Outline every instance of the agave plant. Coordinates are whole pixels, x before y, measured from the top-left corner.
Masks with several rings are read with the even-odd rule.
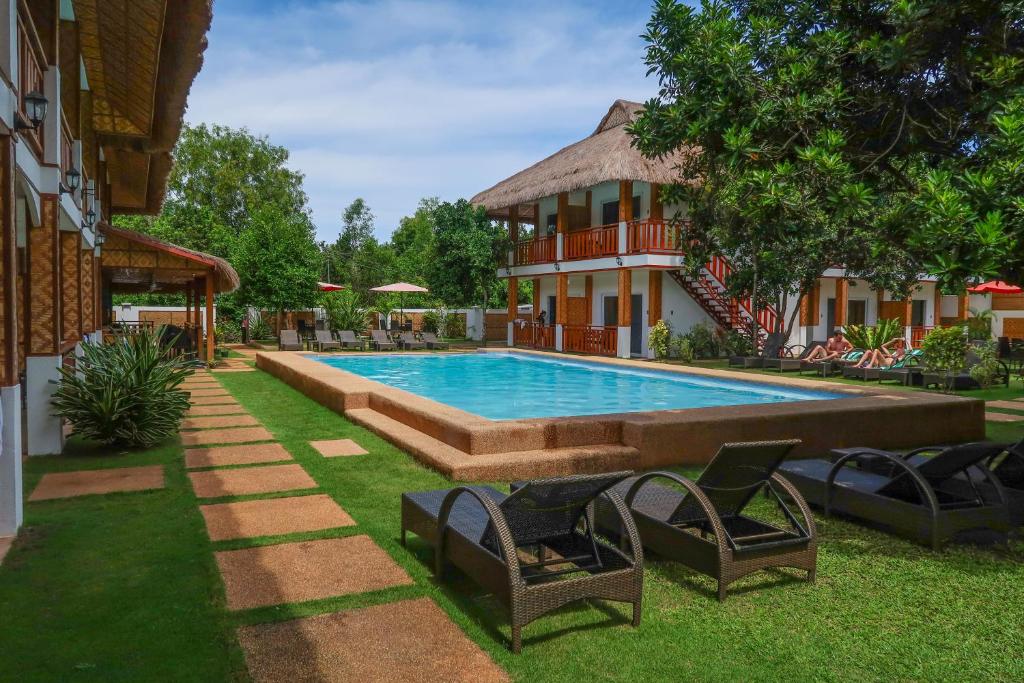
[[[183,357],[172,357],[167,353],[169,346],[160,343],[162,330],[148,331],[144,329],[110,344],[83,344],[83,353],[74,368],[62,367],[60,384],[52,400],[56,414],[69,420],[73,428],[73,433],[104,444],[126,447],[149,447],[175,435],[188,405],[188,394],[180,388],[181,382],[193,372]]]
[[[855,325],[848,325],[845,329],[845,335],[847,339],[854,347],[867,350],[880,349],[883,345],[903,334],[903,325],[898,319],[881,319],[875,326]]]
[[[367,328],[367,312],[359,295],[351,290],[326,293],[323,298],[323,304],[331,329],[338,330],[351,330],[359,333]]]

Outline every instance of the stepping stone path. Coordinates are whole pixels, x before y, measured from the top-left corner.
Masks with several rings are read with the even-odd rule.
[[[324,457],[334,457],[345,456],[366,455],[368,452],[351,439],[340,439],[336,440],[311,441],[310,445]]]
[[[477,645],[467,638],[430,598],[420,598],[275,623],[243,626],[238,632],[250,674],[257,683],[291,680],[312,681],[377,681],[479,683],[505,683],[511,679]]]
[[[200,506],[200,510],[204,517],[210,539],[215,541],[315,531],[355,525],[355,521],[327,494],[226,503]]]
[[[35,501],[119,492],[129,492],[165,488],[163,467],[159,465],[150,466],[53,473],[45,474],[30,496],[29,501]]]
[[[247,426],[260,426],[257,420],[250,415],[244,414],[237,415],[190,417],[182,421],[181,429],[190,430]]]
[[[298,463],[266,466],[192,472],[188,474],[197,497],[206,498],[260,494],[315,488],[317,484]]]
[[[986,411],[985,416],[985,421],[998,422],[1004,422],[1004,423],[1024,421],[1024,415],[1015,415],[1011,414]]]
[[[394,586],[409,585],[414,582],[393,559],[366,535],[263,546],[214,553],[225,584],[228,609],[235,610],[313,600],[378,590]]]
[[[244,626],[237,631],[251,676],[255,681],[293,680],[446,682],[505,683],[510,678],[428,598],[421,598],[275,623]],[[415,584],[411,577],[369,535],[356,535],[263,545],[213,553],[224,583],[228,610],[242,610],[350,595]],[[189,378],[190,409],[179,436],[186,446],[207,446],[185,449],[186,469],[211,468],[187,473],[196,495],[199,499],[289,492],[318,487],[299,463],[290,462],[293,456],[208,373]],[[213,543],[333,530],[358,526],[355,520],[329,495],[313,492],[309,494],[199,505],[210,538]],[[309,442],[324,457],[364,455],[368,452],[349,438]],[[254,369],[233,358],[221,372],[250,372]]]
[[[986,408],[1008,409],[1009,410],[1024,411],[1024,404],[1020,403],[1015,400],[1013,401],[998,400],[994,401],[986,401]]]

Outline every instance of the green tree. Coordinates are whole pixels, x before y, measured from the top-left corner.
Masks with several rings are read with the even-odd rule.
[[[319,292],[317,286],[319,263],[319,254],[314,238],[314,230],[306,215],[299,213],[288,213],[275,206],[268,206],[260,209],[251,216],[249,228],[240,236],[234,255],[234,263],[242,282],[237,296],[242,303],[276,311],[279,319],[285,310],[299,310],[312,307],[317,303]]]
[[[439,204],[439,199],[431,197],[422,199],[413,215],[402,218],[391,238],[391,245],[395,253],[397,270],[400,279],[418,284],[426,284],[430,258],[433,250],[434,230],[433,213]]]
[[[502,225],[489,219],[483,207],[474,207],[464,198],[452,203],[443,201],[433,210],[434,238],[428,277],[432,293],[452,306],[488,305],[499,287],[496,264],[500,263],[502,254],[508,249],[508,234]]]

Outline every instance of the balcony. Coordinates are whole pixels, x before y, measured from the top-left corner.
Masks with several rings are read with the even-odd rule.
[[[19,13],[17,24],[19,70],[18,92],[19,112],[24,119],[28,119],[25,103],[25,95],[33,91],[44,92],[44,65],[46,61],[42,46],[30,17]],[[39,160],[43,160],[43,138],[41,128],[22,130],[22,136]]]
[[[683,228],[663,220],[636,220],[626,224],[625,243],[620,242],[620,224],[605,225],[563,233],[561,260],[567,261],[602,258],[630,254],[660,254],[677,255],[683,253]],[[513,265],[517,266],[553,263],[557,260],[557,235],[551,235],[518,241],[513,252]]]

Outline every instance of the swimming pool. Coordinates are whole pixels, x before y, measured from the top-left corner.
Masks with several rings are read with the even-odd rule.
[[[504,420],[601,414],[834,399],[843,394],[793,389],[761,383],[700,377],[668,371],[642,370],[581,361],[543,358],[513,353],[472,353],[468,354],[391,354],[348,356],[313,356],[318,362],[493,420]]]

